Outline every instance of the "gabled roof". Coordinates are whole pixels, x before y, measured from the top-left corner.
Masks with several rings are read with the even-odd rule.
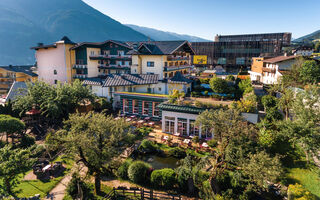
[[[27,94],[27,86],[25,82],[14,82],[11,87],[8,93],[6,98],[6,102],[15,100],[18,96],[22,96]]]
[[[103,79],[96,77],[92,77],[94,78],[86,78],[83,82],[84,85],[91,85],[102,86],[103,84]]]
[[[192,82],[193,81],[189,79],[182,75],[181,72],[176,72],[176,73],[173,77],[168,79],[168,82],[171,83],[179,83],[188,84]]]
[[[127,48],[130,49],[132,49],[132,47],[123,42],[114,40],[107,40],[103,42],[85,42],[79,43],[73,47],[69,49],[73,50],[71,49],[77,49],[77,48],[85,46],[90,47],[94,47],[98,48],[101,47],[106,44],[110,42]]]
[[[35,77],[39,76],[38,75],[32,72],[31,67],[33,67],[32,65],[22,66],[14,66],[10,65],[8,66],[0,66],[0,68],[8,71],[14,72],[18,72],[23,73],[30,76]]]
[[[291,56],[279,56],[272,58],[264,60],[262,61],[265,63],[272,63],[272,64],[285,61],[288,60],[294,59],[298,57],[298,56],[293,55]]]
[[[121,75],[111,74],[109,75],[108,75],[104,82],[103,86],[105,87],[118,86],[124,86],[137,85],[154,84],[158,83],[159,75],[155,74],[140,74],[142,75],[136,74],[125,74]]]
[[[174,53],[181,48],[184,48],[181,50],[188,52],[192,54],[196,54],[195,53],[190,44],[188,41],[149,41],[147,42],[142,42],[137,50],[137,52],[133,52],[131,53],[136,54],[149,55],[147,54],[154,55],[169,55]],[[141,50],[146,49],[146,50],[151,53],[146,53],[146,52]]]
[[[88,78],[83,81],[84,86],[85,85],[96,85],[106,87],[124,86],[143,85],[152,84],[156,84],[158,83],[159,75],[155,74],[121,74],[123,75],[115,74],[110,74],[104,78]]]

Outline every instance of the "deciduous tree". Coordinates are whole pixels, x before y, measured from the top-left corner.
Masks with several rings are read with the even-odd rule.
[[[64,122],[66,128],[56,133],[56,138],[60,140],[66,150],[70,150],[71,153],[75,154],[78,162],[82,162],[88,168],[89,172],[95,177],[95,189],[96,193],[100,193],[100,183],[102,172],[107,170],[104,166],[114,158],[118,156],[125,145],[126,138],[130,132],[130,126],[124,119],[116,120],[111,116],[106,116],[101,113],[95,113],[91,112],[87,114],[71,114],[69,120]]]

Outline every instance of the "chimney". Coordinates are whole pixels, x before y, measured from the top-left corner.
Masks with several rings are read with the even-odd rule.
[[[286,58],[288,56],[287,52],[285,52],[284,55]]]

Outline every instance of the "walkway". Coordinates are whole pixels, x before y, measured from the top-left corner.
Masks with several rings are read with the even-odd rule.
[[[70,173],[65,176],[50,192],[43,200],[63,200],[64,197],[66,193],[65,192],[67,186],[71,180],[73,172],[77,171],[80,172],[81,175],[86,174],[87,170],[87,168],[83,166],[79,167],[81,168],[79,169],[76,164],[71,170]]]

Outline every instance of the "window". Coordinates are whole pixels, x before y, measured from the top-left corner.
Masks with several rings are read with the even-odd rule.
[[[172,133],[174,133],[175,121],[175,117],[167,117],[166,115],[165,120],[165,132],[168,133],[174,134]]]
[[[105,50],[104,53],[104,55],[110,55],[110,51],[109,50]]]
[[[90,53],[91,56],[94,56],[95,54],[94,50],[93,52],[92,50]]]
[[[118,51],[118,56],[123,56],[124,55],[124,51]]]
[[[179,118],[178,119],[178,130],[177,132],[184,136],[187,136],[187,119]]]
[[[132,106],[133,110],[133,114],[138,114],[139,110],[139,101],[137,100],[132,100],[132,104],[134,104]]]
[[[123,99],[123,112],[125,113],[129,113],[129,101],[127,99]]]
[[[147,67],[154,67],[154,62],[150,61],[147,62]]]
[[[143,108],[143,113],[141,114],[145,115],[149,115],[149,102],[143,101],[142,110]]]
[[[153,102],[153,116],[155,117],[159,117],[160,115],[160,111],[158,107],[158,105],[161,103],[157,102]]]
[[[56,80],[54,80],[54,84],[57,84],[59,82]]]
[[[159,87],[158,90],[161,91],[161,87]]]
[[[57,75],[57,70],[54,70],[54,75]]]
[[[196,125],[195,127],[195,120],[190,120],[189,129],[189,135],[195,136],[199,136],[199,129]]]
[[[147,74],[151,75],[155,74],[152,72],[147,72]]]

